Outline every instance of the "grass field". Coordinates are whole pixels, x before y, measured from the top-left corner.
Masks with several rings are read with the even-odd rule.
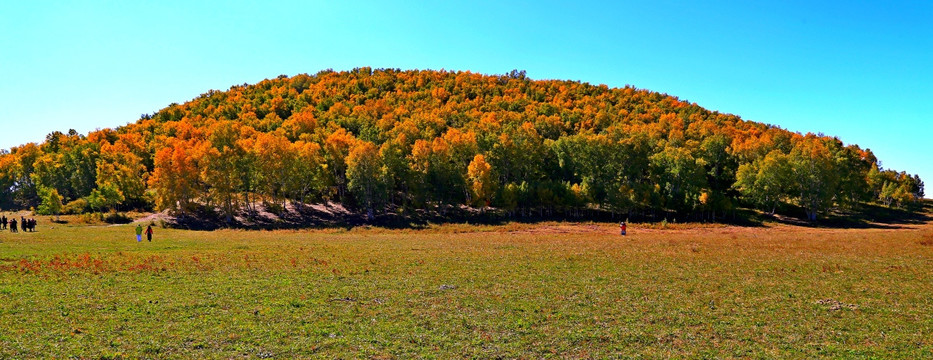
[[[136,243],[131,226],[41,225],[37,233],[0,233],[0,358],[413,358],[545,358],[694,357],[735,358],[933,358],[933,228],[928,224],[889,229],[828,229],[773,225],[761,227],[683,226],[663,230],[630,225],[628,237],[620,237],[614,224],[541,223],[494,226],[444,225],[421,230],[370,229],[295,231],[186,231],[157,228],[154,242]]]

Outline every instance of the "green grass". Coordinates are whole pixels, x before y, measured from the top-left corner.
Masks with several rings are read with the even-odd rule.
[[[704,227],[659,230],[630,225],[628,238],[617,236],[615,224],[512,224],[498,227],[440,226],[418,231],[372,229],[258,232],[228,230],[205,232],[157,229],[155,242],[136,243],[131,226],[41,226],[38,233],[0,233],[0,358],[72,357],[83,358],[464,358],[615,358],[619,357],[760,358],[933,358],[933,270],[933,233],[928,225],[894,230],[838,230],[775,226],[759,228]]]

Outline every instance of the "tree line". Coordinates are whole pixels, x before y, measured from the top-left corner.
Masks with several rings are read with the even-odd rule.
[[[357,68],[347,72],[324,71],[234,86],[226,91],[210,91],[184,104],[173,104],[126,126],[83,134],[54,132],[41,144],[29,143],[0,153],[0,208],[32,208],[47,214],[137,209],[185,212],[207,208],[219,212],[229,221],[239,213],[255,211],[259,203],[274,211],[332,200],[372,214],[391,209],[438,209],[461,205],[498,208],[510,213],[530,211],[573,213],[582,210],[675,214],[686,218],[714,220],[741,206],[754,206],[772,214],[786,208],[802,209],[811,221],[837,207],[857,210],[859,204],[876,203],[888,206],[909,206],[923,197],[924,185],[918,176],[883,168],[871,151],[828,136],[797,133],[706,109],[671,96],[633,87],[615,88],[572,81],[530,80],[522,70],[496,76],[465,72]]]

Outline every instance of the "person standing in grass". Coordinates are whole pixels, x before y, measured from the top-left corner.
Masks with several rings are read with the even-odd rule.
[[[7,217],[4,214],[1,219],[0,217],[0,225],[2,225],[2,229],[7,229],[7,225],[8,221]]]
[[[151,226],[152,225],[148,225],[146,230],[145,232],[147,236],[147,240],[150,242],[151,242],[153,234],[153,230]]]
[[[141,224],[138,224],[135,230],[137,241],[137,242],[141,242],[143,229],[142,230]]]
[[[14,233],[18,232],[17,231],[17,222],[15,218],[12,218],[10,221],[10,231]]]
[[[626,234],[626,229],[627,227],[625,221],[621,221],[623,222],[620,222],[620,234],[623,236],[627,235]]]

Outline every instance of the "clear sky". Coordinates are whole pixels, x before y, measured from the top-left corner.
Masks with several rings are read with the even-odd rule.
[[[390,1],[370,2],[332,1],[0,1],[0,149],[43,140],[47,133],[72,129],[82,132],[125,124],[174,102],[185,102],[210,89],[226,90],[233,84],[252,83],[283,74],[314,73],[323,69],[347,70],[356,67],[467,70],[495,75],[523,68],[532,79],[568,79],[619,87],[627,84],[673,95],[711,109],[801,132],[821,132],[873,150],[885,167],[919,174],[929,184],[933,184],[933,1],[642,1]]]

